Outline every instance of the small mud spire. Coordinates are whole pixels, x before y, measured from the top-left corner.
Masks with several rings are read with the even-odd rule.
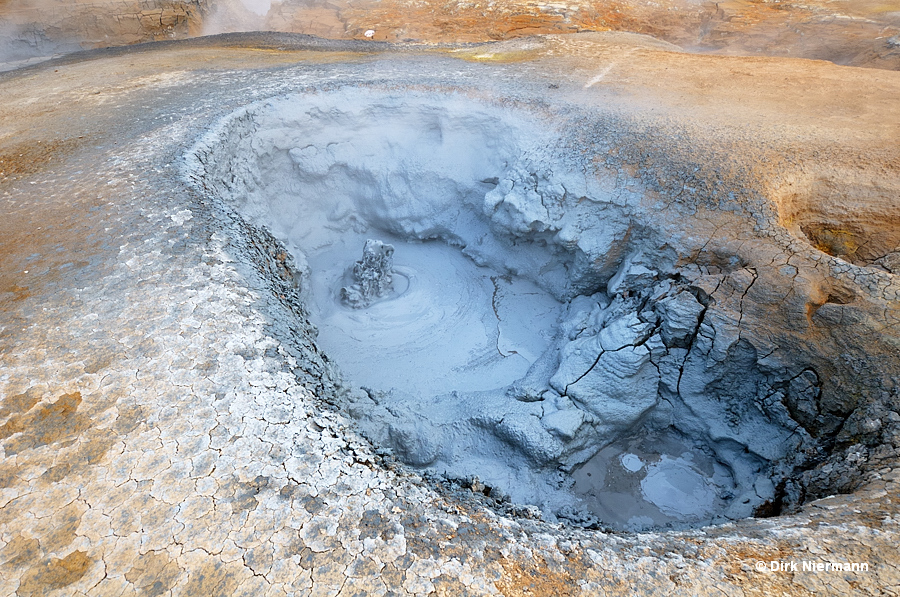
[[[362,259],[356,262],[353,267],[353,275],[355,283],[350,286],[341,288],[340,294],[342,302],[354,308],[363,308],[367,307],[380,298],[391,292],[392,288],[392,275],[394,247],[377,240],[370,239],[365,242]]]

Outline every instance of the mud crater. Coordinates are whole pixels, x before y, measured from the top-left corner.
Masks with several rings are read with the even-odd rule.
[[[344,383],[340,404],[373,443],[388,449],[412,467],[490,494],[499,501],[539,506],[545,519],[591,528],[635,530],[691,527],[773,512],[785,480],[810,450],[812,439],[792,416],[814,407],[821,384],[814,370],[799,374],[765,369],[753,344],[739,338],[723,348],[715,343],[717,328],[705,317],[713,301],[695,266],[676,266],[680,259],[655,230],[639,225],[628,207],[641,204],[640,181],[607,180],[586,170],[582,160],[561,150],[553,123],[541,115],[450,93],[382,92],[350,88],[333,92],[280,97],[249,106],[225,118],[191,150],[187,162],[196,181],[235,208],[249,223],[268,229],[292,254],[304,303],[319,332],[316,345],[342,370]],[[391,244],[396,288],[368,306],[355,308],[340,301],[349,270],[369,239]],[[753,273],[738,266],[720,277],[739,294],[753,285]],[[792,222],[799,234],[818,218],[796,209]],[[890,232],[878,246],[891,244]]]

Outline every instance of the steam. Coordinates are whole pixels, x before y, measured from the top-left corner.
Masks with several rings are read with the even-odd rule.
[[[62,37],[52,38],[45,33],[46,24],[43,20],[51,3],[41,0],[32,0],[14,8],[5,7],[4,14],[0,16],[0,71],[9,70],[19,66],[55,55],[80,49],[76,41]]]
[[[264,30],[268,29],[267,24],[267,18],[273,5],[280,4],[281,0],[219,0],[211,3],[211,10],[204,23],[203,30],[204,35],[235,32]]]
[[[246,9],[260,16],[266,16],[271,8],[272,0],[240,0]]]
[[[0,12],[0,71],[9,70],[58,55],[90,47],[107,44],[118,45],[134,41],[132,31],[126,27],[122,30],[110,29],[109,20],[93,18],[91,10],[101,10],[88,4],[65,17],[58,12],[60,2],[51,0],[22,0],[15,3],[7,3],[0,1],[3,8]],[[279,6],[282,0],[209,0],[206,4],[209,8],[208,13],[204,15],[202,31],[204,35],[223,33],[272,29],[268,19],[274,7]]]
[[[0,19],[0,65],[16,60],[13,41],[19,37],[17,27],[10,21],[4,19]]]

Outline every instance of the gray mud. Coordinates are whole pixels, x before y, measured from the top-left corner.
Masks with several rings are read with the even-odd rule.
[[[605,526],[631,530],[702,525],[747,517],[775,499],[775,487],[813,441],[780,401],[756,401],[784,383],[756,363],[757,348],[739,337],[724,343],[715,320],[706,319],[711,293],[722,284],[753,285],[752,272],[740,269],[711,276],[695,265],[677,265],[691,249],[666,242],[661,230],[640,220],[636,210],[646,190],[640,182],[584,175],[575,155],[559,154],[559,134],[540,113],[506,108],[452,94],[386,93],[347,89],[332,93],[278,97],[228,116],[194,151],[205,165],[201,176],[253,223],[269,228],[294,255],[312,321],[320,328],[318,344],[344,371],[346,408],[373,442],[389,449],[408,465],[470,485],[475,478],[499,500],[540,506],[547,518],[589,527]],[[366,238],[392,243],[401,291],[359,310],[340,303],[340,289]]]

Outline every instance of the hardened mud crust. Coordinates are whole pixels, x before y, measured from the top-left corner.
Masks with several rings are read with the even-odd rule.
[[[678,53],[636,36],[547,36],[477,48],[403,48],[307,47],[304,38],[273,48],[264,35],[92,53],[0,75],[0,352],[0,595],[650,595],[895,594],[900,591],[898,356],[898,276],[891,272],[900,161],[900,78],[896,73],[785,59],[698,56]],[[459,94],[531,112],[559,125],[559,151],[599,170],[638,183],[646,201],[633,233],[654,220],[681,249],[704,237],[695,254],[670,264],[707,295],[709,324],[731,339],[720,354],[726,361],[752,345],[759,378],[780,367],[800,367],[775,399],[809,439],[801,468],[783,470],[787,482],[762,516],[699,529],[633,534],[547,523],[536,508],[491,503],[477,482],[467,487],[426,479],[363,439],[347,411],[341,377],[317,345],[303,302],[302,276],[278,239],[243,218],[192,172],[184,157],[198,139],[239,108],[280,95],[332,92],[341,88]],[[776,347],[777,364],[757,349]],[[724,376],[720,391],[736,395]]]

